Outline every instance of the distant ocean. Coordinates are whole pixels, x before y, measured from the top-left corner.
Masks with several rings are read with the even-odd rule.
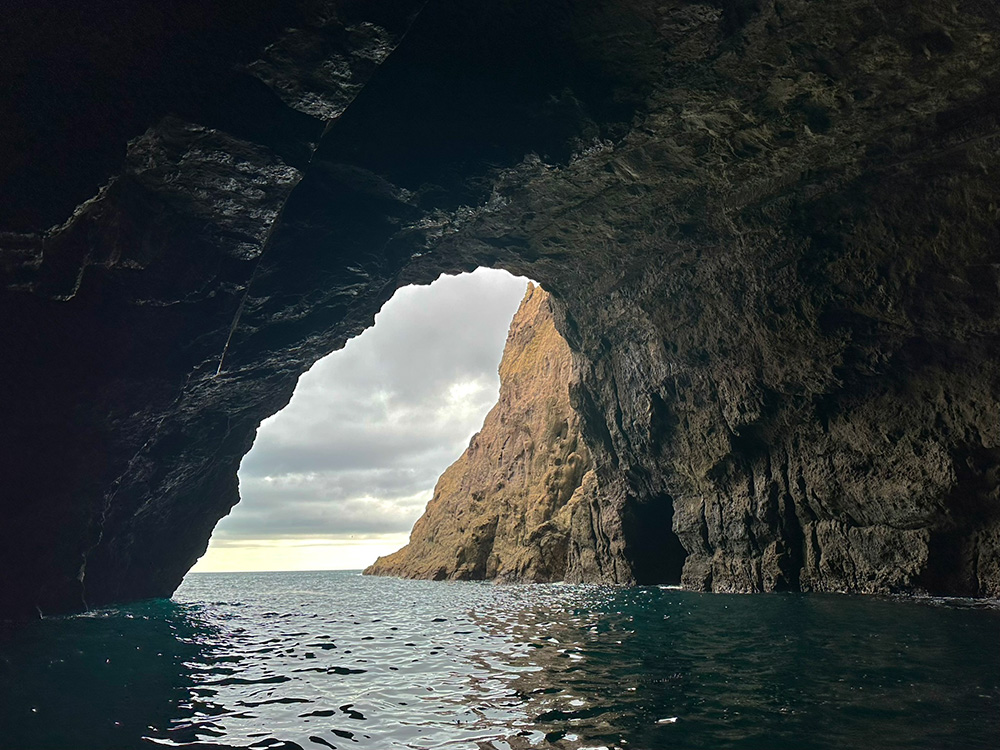
[[[172,601],[155,601],[19,626],[0,626],[0,748],[90,750],[168,747],[205,748],[457,748],[515,750],[521,748],[746,749],[884,748],[1000,748],[1000,611],[995,603],[782,594],[754,596],[704,595],[668,589],[559,585],[512,586],[396,580],[339,572],[191,574]]]

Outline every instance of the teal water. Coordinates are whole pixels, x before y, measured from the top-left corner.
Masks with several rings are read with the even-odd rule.
[[[528,748],[750,748],[764,750],[818,748],[1000,748],[1000,611],[995,603],[801,595],[723,596],[656,588],[624,589],[568,585],[502,586],[478,583],[441,583],[362,577],[355,572],[190,575],[173,599],[0,628],[0,748],[106,749],[171,747],[336,748],[469,748],[489,750]]]

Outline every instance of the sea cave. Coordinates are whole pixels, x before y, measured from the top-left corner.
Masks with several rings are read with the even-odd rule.
[[[566,427],[550,431],[568,510],[497,541],[497,523],[473,528],[452,562],[421,568],[419,577],[680,587],[684,594],[782,593],[855,595],[1000,598],[1000,358],[1000,7],[984,0],[587,0],[541,3],[524,0],[330,0],[162,3],[97,1],[83,5],[17,3],[6,11],[0,218],[0,377],[5,398],[0,428],[4,523],[0,532],[0,619],[21,622],[170,597],[206,550],[213,528],[240,500],[236,473],[262,422],[286,406],[302,373],[364,331],[396,290],[483,267],[534,280],[543,289],[551,324],[566,347]],[[589,495],[570,502],[586,474],[570,472],[571,435],[585,444]]]

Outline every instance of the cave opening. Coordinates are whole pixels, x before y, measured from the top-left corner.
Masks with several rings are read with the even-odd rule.
[[[629,502],[623,519],[625,536],[629,539],[632,552],[631,561],[636,583],[640,585],[680,585],[687,552],[673,529],[674,506],[672,496],[661,495],[643,502],[633,499]]]
[[[400,287],[377,315],[373,326],[318,362],[302,376],[288,405],[261,424],[253,448],[244,458],[239,471],[241,500],[214,530],[208,550],[192,570],[196,572],[344,569],[359,569],[404,545],[413,523],[424,509],[439,475],[459,456],[496,402],[499,385],[497,369],[512,318],[530,280],[499,270],[481,267],[473,272],[441,277],[429,285]]]

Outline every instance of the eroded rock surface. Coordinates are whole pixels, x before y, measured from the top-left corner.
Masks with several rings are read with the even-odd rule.
[[[579,504],[599,500],[590,454],[580,434],[579,418],[569,401],[569,386],[572,379],[572,358],[567,344],[555,329],[550,296],[541,288],[532,284],[513,319],[499,369],[501,383],[499,399],[462,456],[441,475],[425,513],[415,524],[408,546],[378,560],[364,573],[416,578],[537,582],[586,577],[577,551],[594,547],[590,534],[570,541],[571,532],[582,529],[570,521]]]
[[[138,0],[125,15],[103,1],[62,16],[37,3],[20,4],[10,19],[4,74],[12,95],[2,100],[4,205],[0,230],[3,525],[0,542],[0,611],[19,616],[170,593],[205,547],[213,525],[239,499],[235,471],[261,420],[284,406],[301,371],[363,329],[395,288],[481,265],[505,268],[543,283],[580,377],[572,392],[601,492],[570,518],[590,544],[576,552],[603,581],[655,581],[672,573],[660,546],[672,527],[686,549],[684,584],[718,591],[813,590],[1000,595],[1000,231],[1000,104],[1000,8],[982,0],[705,0],[340,2],[246,3],[236,20],[218,2],[179,3],[169,16]]]

